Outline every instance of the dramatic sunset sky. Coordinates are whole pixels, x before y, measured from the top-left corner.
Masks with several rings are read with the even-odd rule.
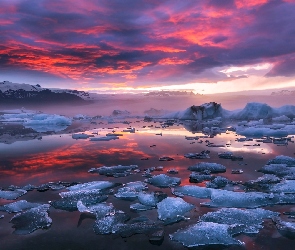
[[[40,84],[44,87],[72,88],[90,90],[106,90],[123,91],[163,89],[192,89],[196,92],[205,93],[286,87],[295,86],[295,0],[162,0],[0,0],[0,81],[7,80],[19,83]]]

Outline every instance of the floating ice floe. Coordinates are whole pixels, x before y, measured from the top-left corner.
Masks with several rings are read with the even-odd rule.
[[[180,185],[181,181],[181,178],[175,177],[171,177],[167,175],[163,174],[159,174],[161,175],[156,175],[148,179],[147,180],[148,183],[153,185],[157,187],[163,188],[167,187],[176,186]]]
[[[72,138],[75,139],[85,139],[89,138],[89,135],[84,133],[75,133],[77,134],[72,134]]]
[[[106,136],[102,137],[92,137],[91,136],[90,141],[109,141],[119,139],[119,137],[117,136]]]
[[[220,224],[234,225],[236,224],[241,226],[240,228],[241,232],[246,233],[259,233],[259,231],[262,227],[263,219],[268,218],[272,218],[280,215],[280,213],[262,209],[261,208],[251,209],[245,209],[245,210],[234,208],[223,208],[215,212],[211,212],[207,213],[200,217],[200,221],[208,222],[212,222]]]
[[[108,181],[93,181],[91,182],[90,182],[79,184],[74,185],[67,188],[68,190],[72,191],[87,190],[96,189],[98,190],[109,189],[117,186],[120,185],[120,184]]]
[[[277,156],[273,159],[269,160],[267,164],[285,164],[289,166],[294,166],[295,168],[295,158],[287,156],[281,155],[279,156]]]
[[[85,206],[82,201],[78,201],[77,203],[77,207],[80,212],[88,212],[94,214],[96,217],[96,219],[100,219],[115,211],[115,209],[112,203],[101,203]]]
[[[251,180],[244,183],[244,187],[245,186],[250,189],[254,189],[259,191],[262,190],[268,190],[270,185],[273,184],[279,183],[281,180],[280,178],[275,175],[271,174],[266,174],[261,177],[260,177],[255,180]]]
[[[142,203],[135,203],[130,205],[130,210],[133,211],[144,211],[153,209],[154,207],[141,204]]]
[[[131,182],[124,185],[124,187],[118,189],[117,193],[114,196],[119,199],[127,200],[132,201],[136,199],[137,199],[138,196],[140,191],[145,190],[147,189],[147,185],[144,183],[140,181],[135,181],[137,182]]]
[[[141,204],[148,206],[155,207],[157,204],[159,202],[166,198],[167,198],[167,194],[164,193],[159,191],[155,191],[157,192],[146,193],[148,192],[140,192],[138,195],[138,199]]]
[[[229,184],[232,184],[232,181],[231,181],[225,177],[221,176],[217,176],[217,177],[210,181],[206,183],[206,187],[209,188],[222,188]]]
[[[270,165],[265,165],[265,166],[258,170],[258,172],[261,172],[265,174],[272,174],[276,175],[280,177],[283,177],[287,179],[295,179],[295,167],[289,166],[286,164],[268,164]]]
[[[47,229],[51,226],[52,222],[52,220],[48,215],[48,211],[50,207],[50,205],[46,204],[33,208],[32,208],[24,212],[19,213],[12,217],[10,221],[15,229],[14,233],[22,235],[29,234],[36,230],[40,228],[43,229]]]
[[[189,182],[194,183],[200,183],[204,181],[209,181],[214,179],[216,177],[208,174],[201,174],[193,172],[194,173],[190,174],[189,178]]]
[[[0,190],[0,198],[8,200],[14,200],[22,196],[28,192],[25,190],[19,189],[15,189],[17,190],[10,191],[6,191]]]
[[[207,171],[211,173],[221,173],[226,172],[226,167],[220,164],[214,163],[202,162],[195,165],[189,167],[188,170],[198,172],[202,172]]]
[[[201,187],[197,186],[189,185],[185,185],[187,186],[175,187],[171,189],[171,190],[174,195],[179,196],[181,197],[185,195],[194,197],[199,198],[210,198],[212,189],[208,188]]]
[[[274,222],[279,232],[284,236],[288,238],[295,239],[295,223],[293,222],[288,221],[284,221],[277,217],[275,217],[274,219],[273,217],[273,222]]]
[[[57,209],[60,209],[68,211],[74,211],[78,210],[77,205],[78,201],[81,201],[83,205],[87,207],[107,200],[108,196],[101,193],[101,190],[96,189],[86,190],[75,191],[65,192],[60,193],[61,198],[63,199],[48,202],[53,207]]]
[[[176,233],[170,234],[170,238],[175,241],[181,242],[184,246],[189,247],[207,246],[214,245],[227,245],[225,246],[234,245],[244,245],[244,243],[240,241],[235,239],[232,237],[236,232],[236,228],[239,229],[239,226],[235,225],[231,226],[232,225],[221,224],[210,222],[201,222],[190,226],[185,229],[179,229]]]
[[[158,217],[159,219],[164,221],[165,224],[170,224],[184,219],[184,214],[194,208],[194,205],[191,204],[186,202],[181,198],[177,197],[176,198],[172,197],[168,197],[163,200],[157,204]]]
[[[295,193],[295,180],[284,180],[283,182],[270,185],[269,184],[269,189],[268,191],[276,193]]]
[[[123,223],[129,219],[130,219],[130,217],[122,211],[117,211],[113,213],[95,221],[95,223],[93,227],[95,233],[103,235],[112,233],[115,226],[120,223],[120,224]]]
[[[295,204],[295,195],[291,194],[269,194],[258,192],[237,192],[215,189],[211,189],[211,201],[206,203],[201,203],[201,205],[209,207],[224,207],[247,208],[254,208],[271,205],[280,204]]]
[[[14,202],[0,206],[0,211],[5,211],[9,213],[15,213],[20,212],[24,210],[40,206],[43,204],[27,202],[26,200],[20,200],[15,202]]]
[[[119,165],[115,166],[107,167],[105,166],[97,168],[92,168],[87,172],[94,173],[98,173],[101,175],[116,177],[122,177],[130,175],[131,171],[139,168],[138,167],[137,165],[132,165],[126,166]]]

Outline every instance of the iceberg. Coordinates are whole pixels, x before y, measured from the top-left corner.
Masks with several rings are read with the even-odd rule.
[[[224,245],[228,246],[233,245],[244,245],[244,243],[240,241],[233,238],[232,235],[234,234],[235,230],[238,226],[236,225],[230,226],[232,225],[221,224],[210,222],[201,222],[194,225],[192,225],[185,229],[181,229],[174,233],[169,235],[172,240],[177,241],[183,244],[184,246],[189,247],[209,246],[216,245]]]
[[[156,175],[148,179],[147,180],[148,183],[157,187],[164,188],[173,186],[177,186],[180,185],[181,181],[181,178],[173,177],[168,177],[170,176],[163,174],[159,174],[161,175]]]
[[[166,225],[167,224],[173,223],[183,219],[183,215],[195,207],[191,204],[186,202],[181,198],[177,197],[176,198],[172,197],[168,197],[163,200],[157,204],[158,218],[164,221]]]
[[[5,211],[9,213],[17,213],[22,211],[28,209],[40,206],[43,204],[27,202],[26,200],[20,200],[15,202],[14,202],[4,205],[0,206],[0,211]]]
[[[226,172],[226,167],[220,164],[216,163],[201,162],[197,164],[189,167],[188,170],[196,172],[203,172],[207,171],[211,173],[221,173]]]
[[[223,208],[215,212],[210,212],[200,217],[200,221],[207,222],[212,222],[220,224],[234,225],[236,224],[241,226],[240,228],[243,233],[248,233],[250,234],[255,233],[259,233],[260,228],[263,228],[262,224],[264,218],[272,218],[280,215],[280,213],[262,209],[261,208],[251,209],[245,209],[245,210],[234,208]]]
[[[46,204],[33,208],[21,213],[17,213],[16,215],[12,217],[10,221],[15,229],[14,233],[22,235],[29,234],[36,230],[40,228],[43,229],[47,229],[51,226],[52,222],[52,219],[48,216],[48,212],[50,205]]]

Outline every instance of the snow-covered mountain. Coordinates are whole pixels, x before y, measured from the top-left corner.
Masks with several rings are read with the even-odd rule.
[[[36,101],[36,102],[43,101],[48,102],[52,101],[56,102],[63,101],[61,102],[72,101],[81,101],[90,99],[89,93],[82,91],[62,89],[52,89],[42,88],[39,84],[35,85],[14,83],[8,81],[0,82],[0,102],[5,102],[20,101],[24,102],[29,101],[27,102]]]

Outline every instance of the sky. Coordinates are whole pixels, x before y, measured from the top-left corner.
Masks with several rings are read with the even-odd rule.
[[[83,90],[124,92],[160,90],[192,90],[197,93],[214,93],[255,89],[286,88],[295,85],[295,0],[161,0],[25,0],[0,0],[0,81],[6,80],[19,83],[39,84],[44,87],[59,88],[73,88]]]

